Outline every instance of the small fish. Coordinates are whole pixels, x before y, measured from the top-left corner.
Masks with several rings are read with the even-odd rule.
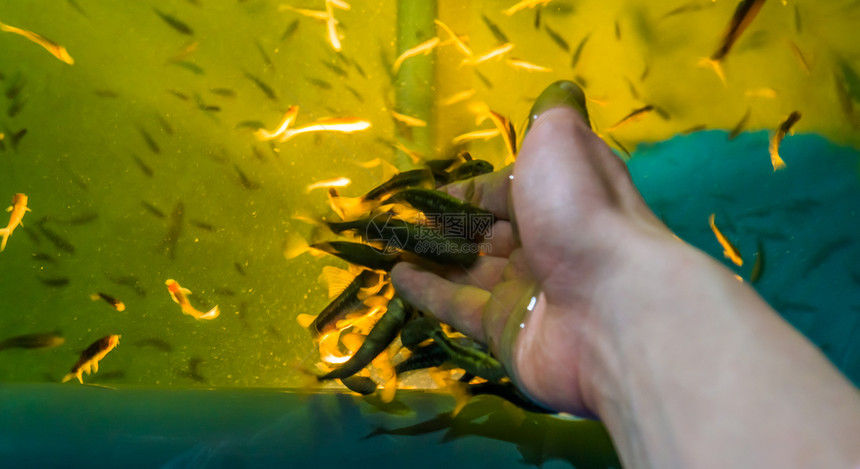
[[[371,270],[364,270],[349,282],[325,308],[306,326],[314,338],[333,331],[337,321],[366,308],[361,295],[362,290],[369,289],[377,285],[380,280],[379,274]],[[324,277],[327,271],[324,270]]]
[[[101,88],[94,91],[95,96],[102,98],[107,98],[114,99],[119,97],[118,93],[112,90],[104,88]]]
[[[266,124],[261,121],[257,120],[245,120],[247,121],[242,121],[238,123],[235,127],[237,129],[245,128],[253,130],[257,130],[264,129]]]
[[[621,28],[620,23],[617,19],[614,23],[614,29],[616,40],[620,41],[621,39]]]
[[[261,185],[257,182],[251,180],[241,169],[237,164],[234,164],[233,167],[239,178],[241,184],[244,189],[251,190],[255,190],[260,189]]]
[[[776,171],[785,168],[786,164],[779,155],[779,151],[780,145],[786,134],[791,131],[792,127],[801,119],[801,113],[797,111],[793,111],[789,116],[779,127],[771,139],[769,147],[769,151],[773,168]]]
[[[22,193],[16,193],[12,199],[12,204],[6,211],[11,212],[9,222],[5,228],[0,229],[0,236],[2,236],[2,241],[0,241],[0,253],[5,249],[8,239],[19,225],[23,226],[22,224],[22,220],[27,211],[32,211],[27,207],[28,197]]]
[[[338,178],[330,179],[316,182],[311,184],[306,187],[306,193],[309,193],[313,190],[322,188],[339,187],[344,187],[352,183],[349,178],[341,177]]]
[[[20,94],[26,84],[26,78],[20,72],[15,74],[12,80],[8,84],[5,90],[5,97],[10,100],[17,98]]]
[[[364,99],[362,95],[356,90],[352,87],[348,85],[345,85],[345,87],[358,101],[363,103]]]
[[[210,92],[218,96],[229,98],[234,98],[238,95],[236,93],[233,89],[227,88],[210,88]]]
[[[430,344],[416,348],[409,357],[395,366],[395,374],[400,375],[412,371],[440,366],[449,360],[448,353],[440,346],[436,343],[430,343]]]
[[[551,68],[546,67],[522,60],[512,58],[505,61],[511,67],[529,71],[544,72],[552,72]]]
[[[550,2],[552,0],[521,0],[521,1],[506,9],[502,11],[505,15],[510,16],[519,11],[528,8],[533,8],[539,6],[544,5]]]
[[[763,272],[764,266],[764,255],[765,255],[762,242],[759,239],[756,252],[754,255],[754,261],[752,269],[750,275],[750,282],[755,283],[759,281]]]
[[[50,333],[38,333],[21,335],[5,339],[0,342],[0,351],[7,349],[14,348],[32,349],[51,348],[62,345],[66,340],[55,331]]]
[[[50,255],[45,253],[41,253],[37,252],[32,254],[32,258],[37,261],[43,262],[47,262],[51,264],[56,264],[57,262],[55,258]]]
[[[153,177],[154,173],[153,169],[147,164],[138,156],[132,152],[131,156],[132,158],[144,174],[149,177]]]
[[[634,110],[629,114],[620,120],[615,124],[606,130],[607,132],[611,132],[616,130],[626,125],[640,120],[656,108],[652,105],[647,105],[645,106]]]
[[[98,292],[90,295],[91,300],[96,301],[100,299],[104,301],[116,310],[120,312],[125,311],[126,308],[123,302],[120,301],[114,297],[104,293]]]
[[[86,13],[82,8],[77,2],[76,0],[67,0],[67,4],[70,6],[80,14],[85,17],[89,17]]]
[[[169,64],[171,64],[184,69],[196,75],[204,75],[205,71],[202,67],[188,60],[183,60],[179,61],[169,61]]]
[[[574,52],[572,56],[571,65],[572,69],[576,67],[580,60],[585,46],[590,38],[591,33],[585,35],[578,45]]]
[[[186,369],[179,372],[180,375],[187,377],[196,382],[205,384],[206,380],[200,372],[200,366],[204,363],[202,359],[198,357],[193,357],[189,359],[188,365]]]
[[[440,37],[434,37],[430,39],[404,51],[404,52],[399,55],[392,65],[392,72],[396,74],[399,70],[405,60],[417,56],[430,54],[435,47],[440,43]]]
[[[173,346],[169,343],[162,339],[153,337],[149,338],[140,339],[133,344],[138,347],[149,347],[157,349],[163,352],[169,353],[173,351]]]
[[[314,86],[323,90],[330,90],[334,87],[330,83],[324,80],[316,78],[310,77],[306,80]]]
[[[715,215],[713,212],[709,217],[709,223],[711,228],[719,243],[724,248],[724,256],[732,261],[736,266],[743,266],[743,260],[739,251],[721,232],[717,227],[715,223]]]
[[[141,201],[141,205],[150,213],[158,218],[163,219],[166,217],[165,213],[158,208],[151,204],[145,201]]]
[[[535,9],[535,15],[533,24],[535,30],[539,30],[541,25],[541,18],[542,6],[537,6]]]
[[[489,89],[493,89],[493,85],[489,78],[484,75],[484,74],[477,70],[474,71],[475,74],[484,85]]]
[[[168,223],[167,232],[164,239],[164,247],[170,259],[174,259],[178,240],[182,232],[182,228],[184,217],[184,204],[180,201],[175,205],[174,209],[169,218]]]
[[[63,62],[69,65],[73,65],[75,63],[73,58],[69,54],[66,48],[36,33],[8,25],[0,22],[0,31],[10,32],[21,36],[42,47],[58,59]]]
[[[486,129],[468,132],[459,135],[453,138],[451,142],[455,147],[467,142],[474,140],[487,140],[501,135],[501,131],[497,128],[493,128],[491,129]]]
[[[167,91],[171,93],[171,94],[181,100],[186,101],[189,99],[188,95],[178,90],[172,89]]]
[[[146,291],[142,287],[139,278],[133,274],[118,276],[109,275],[108,273],[105,273],[106,278],[115,284],[127,287],[135,291],[140,297],[144,297],[146,295]]]
[[[457,366],[464,369],[468,373],[485,379],[491,382],[498,382],[507,376],[507,375],[501,363],[489,354],[474,348],[461,345],[450,340],[441,329],[437,328],[430,332],[430,336],[447,354],[451,362]]]
[[[463,41],[448,25],[437,19],[433,22],[445,31],[453,42],[457,49],[467,57],[472,56],[472,51]]]
[[[794,3],[794,24],[795,30],[798,34],[802,33],[802,20],[798,4]]]
[[[187,35],[193,35],[194,33],[192,29],[189,25],[174,17],[170,15],[166,14],[162,12],[156,8],[153,8],[154,11],[162,20],[179,33]]]
[[[212,232],[216,231],[216,230],[215,226],[211,224],[204,221],[196,220],[190,220],[190,224],[196,227],[207,231]]]
[[[158,154],[160,153],[160,149],[157,143],[149,133],[142,127],[137,127],[141,135],[148,147],[153,153]]]
[[[348,75],[347,71],[336,64],[330,63],[329,61],[321,60],[322,64],[331,71],[341,77],[347,77]]]
[[[808,75],[810,74],[810,68],[809,64],[806,59],[799,47],[794,41],[789,40],[787,43],[792,52],[794,56],[797,60],[802,70]]]
[[[714,53],[707,59],[703,62],[713,67],[722,80],[725,81],[720,64],[728,54],[738,39],[752,22],[765,2],[765,0],[741,0],[723,34],[720,44]]]
[[[362,376],[351,376],[340,380],[343,385],[352,391],[365,396],[372,394],[377,390],[377,383],[370,378]]]
[[[264,64],[267,68],[273,68],[274,64],[263,46],[258,40],[255,40],[255,44],[263,60]]]
[[[219,309],[217,305],[207,312],[205,313],[198,310],[192,306],[186,296],[191,294],[190,290],[183,288],[174,279],[168,279],[165,283],[173,301],[180,305],[182,312],[191,316],[199,320],[203,319],[208,320],[214,319],[218,317],[220,313]]]
[[[280,41],[284,41],[288,39],[293,35],[294,35],[297,30],[299,26],[299,20],[296,19],[289,23],[280,37]]]
[[[738,122],[734,127],[728,136],[728,140],[730,141],[736,138],[745,128],[750,117],[751,113],[751,109],[748,109],[742,118]]]
[[[505,44],[510,42],[508,36],[499,28],[497,24],[490,20],[487,16],[482,14],[482,19],[487,27],[490,31],[498,43]]]
[[[105,336],[93,343],[82,352],[79,359],[72,368],[70,372],[61,381],[66,382],[75,377],[83,384],[82,377],[83,373],[89,374],[98,372],[98,363],[112,350],[119,344],[120,335],[110,335]]]
[[[410,187],[421,187],[432,188],[434,179],[432,172],[426,169],[416,169],[399,173],[395,175],[388,180],[368,191],[362,198],[364,201],[377,200],[381,200],[400,190]]]
[[[234,267],[237,272],[238,273],[243,276],[247,275],[246,274],[245,267],[247,264],[246,262],[244,265],[238,262],[234,262]]]
[[[244,76],[250,80],[265,94],[267,98],[273,101],[278,101],[278,97],[276,93],[273,88],[264,82],[259,78],[245,71]]]
[[[394,340],[409,318],[409,314],[403,302],[399,297],[395,296],[388,303],[387,310],[373,327],[362,344],[352,357],[338,368],[324,375],[318,377],[318,380],[341,379],[348,378],[367,366]]]
[[[544,25],[544,29],[553,42],[566,52],[570,52],[570,47],[568,43],[561,35],[561,34],[552,29],[548,25]]]
[[[808,266],[805,273],[804,278],[808,278],[809,275],[820,267],[837,252],[852,246],[853,243],[851,238],[840,238],[827,243],[819,248],[810,258]]]
[[[8,117],[14,117],[20,113],[27,101],[26,97],[21,99],[15,99],[12,101],[7,109],[7,113]]]
[[[307,247],[318,250],[338,257],[352,264],[375,270],[386,271],[390,271],[396,263],[400,261],[400,257],[399,253],[393,252],[386,252],[366,244],[343,241],[330,241],[312,244]]]
[[[38,277],[38,280],[43,284],[50,287],[54,288],[67,286],[70,282],[70,279],[67,277]]]
[[[446,214],[479,215],[492,217],[491,213],[487,211],[451,196],[444,192],[430,189],[413,188],[409,188],[398,192],[388,199],[386,203],[406,203],[426,214]]]

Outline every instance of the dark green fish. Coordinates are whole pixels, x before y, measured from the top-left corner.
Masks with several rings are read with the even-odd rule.
[[[152,8],[155,12],[161,19],[178,32],[182,34],[189,35],[193,35],[194,33],[190,26],[178,19],[170,15],[166,14],[162,12],[156,8]]]
[[[345,85],[345,87],[358,101],[363,103],[364,99],[362,95],[356,90],[350,86],[349,85]]]
[[[140,169],[145,175],[149,177],[153,177],[154,173],[153,169],[140,158],[136,154],[132,153],[131,156]]]
[[[333,329],[336,321],[354,312],[360,311],[366,307],[362,301],[358,298],[361,288],[369,288],[375,285],[379,280],[379,274],[369,270],[364,270],[354,278],[340,294],[332,300],[308,327],[313,336],[316,337]]]
[[[169,258],[174,260],[176,253],[176,249],[179,238],[181,234],[184,216],[184,204],[180,201],[175,206],[168,221],[167,232],[163,242],[163,244]]]
[[[387,202],[406,203],[426,214],[456,214],[473,215],[478,214],[492,216],[490,212],[460,200],[446,193],[436,190],[411,188],[405,189],[393,195]]]
[[[398,376],[407,372],[429,368],[436,367],[441,365],[448,361],[448,353],[442,347],[435,343],[416,348],[410,356],[395,366],[395,372]]]
[[[416,169],[399,173],[395,175],[387,181],[372,189],[362,197],[365,200],[380,200],[400,190],[410,187],[425,187],[430,188],[434,186],[434,178],[432,172],[427,169]]]
[[[273,101],[278,101],[278,97],[273,88],[264,82],[259,78],[245,71],[244,76],[250,80],[265,94],[267,98]]]
[[[200,366],[204,363],[202,359],[198,357],[191,357],[189,361],[187,368],[185,370],[181,370],[177,373],[181,376],[187,377],[192,380],[199,383],[205,383],[206,381],[205,377],[200,373]]]
[[[19,145],[24,136],[26,136],[29,130],[25,128],[21,128],[13,133],[9,136],[9,140],[13,151],[17,151]]]
[[[259,41],[255,40],[256,46],[261,56],[266,67],[273,68],[274,65],[271,59],[265,49]]]
[[[544,29],[552,40],[554,42],[563,50],[567,52],[571,51],[568,43],[559,33],[552,29],[548,25],[544,25]]]
[[[403,346],[410,350],[414,350],[421,343],[430,338],[430,332],[437,327],[430,323],[426,317],[419,317],[414,320],[406,324],[401,332],[401,342]]]
[[[523,394],[511,383],[500,383],[484,382],[482,383],[469,385],[468,391],[470,395],[474,396],[485,395],[492,395],[503,399],[527,411],[535,413],[557,413],[554,411],[543,407],[533,402]]]
[[[158,350],[163,352],[168,353],[173,351],[173,346],[169,343],[162,339],[153,337],[151,338],[146,338],[138,340],[134,343],[135,346],[140,347],[147,347],[154,348]]]
[[[44,217],[37,222],[37,227],[40,233],[41,233],[58,249],[64,252],[71,254],[75,253],[75,248],[68,240],[52,230],[48,228],[45,224],[47,221],[47,217]]]
[[[387,310],[371,330],[362,344],[352,357],[340,367],[318,378],[319,380],[340,379],[350,377],[364,368],[371,363],[373,359],[389,346],[406,323],[409,316],[401,299],[396,296],[389,301]]]
[[[36,252],[32,254],[32,258],[36,261],[45,262],[47,262],[51,264],[56,264],[57,262],[55,258],[48,254]]]
[[[336,64],[331,63],[325,60],[321,60],[321,63],[327,68],[339,76],[344,78],[348,76],[347,71]]]
[[[503,44],[510,42],[507,36],[501,30],[498,25],[491,21],[487,16],[482,14],[482,18],[484,22],[491,32],[496,40],[500,43]]]
[[[330,90],[334,87],[330,83],[324,80],[312,77],[308,77],[307,81],[314,86],[323,90]]]
[[[343,385],[352,391],[365,396],[372,394],[377,390],[377,383],[370,378],[362,376],[351,376],[340,380]]]
[[[94,212],[84,212],[79,215],[73,216],[69,218],[64,218],[56,220],[63,224],[77,226],[88,224],[93,222],[99,218],[98,213]]]
[[[479,253],[478,244],[464,236],[447,238],[443,233],[432,228],[404,221],[385,213],[349,222],[327,222],[328,227],[336,233],[351,230],[369,241],[385,243],[387,248],[400,249],[416,254],[423,258],[440,264],[470,266],[476,261]]]
[[[574,52],[572,56],[571,67],[575,68],[579,62],[584,48],[590,38],[591,33],[585,35],[578,45]]]
[[[364,244],[342,241],[329,241],[310,245],[311,248],[323,251],[340,258],[352,264],[368,268],[373,270],[390,271],[397,262],[400,261],[400,254],[396,252],[384,252],[372,246]]]
[[[158,218],[162,219],[166,218],[165,213],[158,208],[151,204],[145,201],[141,201],[142,206],[150,213]]]
[[[191,225],[192,225],[196,227],[207,231],[212,232],[216,231],[216,228],[211,224],[203,221],[197,220],[190,220]]]
[[[765,2],[765,0],[741,0],[738,5],[729,24],[724,32],[720,45],[710,58],[713,61],[718,62],[724,59],[738,39],[752,22]]]
[[[13,78],[9,82],[5,90],[5,97],[9,100],[15,99],[20,93],[23,89],[26,84],[26,80],[20,72],[15,74]]]
[[[62,287],[66,286],[70,283],[70,279],[67,277],[38,277],[39,281],[43,284],[47,286],[56,288],[57,287]]]
[[[732,140],[742,133],[746,126],[751,114],[751,109],[748,109],[742,118],[738,122],[731,131],[728,136],[728,140],[730,141]]]
[[[236,92],[229,88],[213,88],[209,91],[216,95],[223,97],[232,98],[236,97]]]
[[[253,130],[258,130],[263,128],[267,125],[261,121],[255,120],[245,120],[247,121],[242,121],[238,123],[235,127],[236,129],[247,128]]]
[[[115,276],[105,273],[106,278],[115,284],[127,287],[135,291],[139,296],[143,297],[146,295],[146,291],[141,286],[139,278],[133,274],[121,276]]]
[[[487,77],[482,73],[476,69],[474,71],[475,74],[484,85],[489,89],[493,89],[493,85],[489,78]]]
[[[458,181],[493,172],[494,168],[492,164],[484,160],[472,160],[463,163],[454,170],[450,172],[450,182]]]
[[[467,347],[451,341],[444,333],[441,329],[435,329],[430,334],[431,338],[442,348],[446,351],[451,362],[467,372],[492,382],[497,382],[506,377],[507,375],[501,363],[497,360],[487,353],[472,347]]]
[[[289,23],[280,37],[280,41],[284,41],[292,36],[297,30],[299,26],[299,21],[297,19]]]
[[[140,133],[146,143],[148,147],[152,152],[156,154],[160,154],[160,148],[157,143],[149,133],[142,127],[137,127]]]
[[[234,164],[233,166],[239,178],[241,184],[244,189],[251,190],[255,190],[260,189],[261,185],[257,182],[252,180],[240,169],[238,165]]]
[[[17,97],[12,101],[7,109],[7,115],[11,118],[16,116],[20,113],[24,106],[28,102],[26,98]]]
[[[47,348],[51,348],[59,346],[63,344],[66,340],[57,332],[52,332],[48,333],[43,333],[27,334],[13,337],[0,341],[0,350],[15,348],[32,349]]]

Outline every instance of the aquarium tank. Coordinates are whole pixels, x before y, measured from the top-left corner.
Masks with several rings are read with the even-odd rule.
[[[11,206],[0,262],[0,449],[4,467],[236,467],[268,464],[325,465],[521,467],[620,467],[611,442],[599,422],[542,412],[512,400],[460,392],[448,383],[464,371],[445,363],[398,378],[394,368],[411,354],[398,337],[346,387],[339,379],[316,380],[352,357],[383,311],[390,318],[392,289],[381,265],[367,271],[356,310],[324,325],[317,318],[362,270],[338,256],[326,224],[367,208],[367,194],[396,175],[417,170],[417,187],[434,188],[439,173],[450,175],[470,157],[500,168],[515,162],[531,108],[541,91],[557,80],[572,80],[584,90],[592,128],[625,162],[651,209],[682,239],[722,261],[813,342],[854,384],[860,383],[860,152],[860,46],[855,39],[860,10],[858,1],[596,0],[149,0],[114,2],[87,0],[7,0],[0,3],[0,201]],[[442,170],[429,169],[430,162],[448,161]],[[738,19],[739,3],[752,11]]]

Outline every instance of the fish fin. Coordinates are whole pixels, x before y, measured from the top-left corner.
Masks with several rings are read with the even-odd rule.
[[[90,295],[91,300],[95,301],[100,299],[101,297],[96,293],[94,293]]]
[[[382,160],[380,164],[382,168],[382,179],[387,181],[399,173],[399,171],[396,166],[386,161]]]
[[[181,294],[182,293],[186,295],[191,295],[192,293],[193,292],[186,288],[180,287]]]
[[[209,320],[214,319],[218,317],[220,313],[219,307],[216,304],[216,306],[211,309],[211,310],[199,317],[199,319],[205,319]]]
[[[309,248],[308,242],[300,235],[296,233],[289,233],[285,242],[285,245],[283,253],[286,259],[292,259],[306,252],[308,252]]]
[[[349,220],[359,218],[364,214],[370,211],[372,207],[372,203],[366,201],[361,197],[350,197],[340,196],[335,189],[331,188],[327,194],[329,204],[333,211],[343,220]]]
[[[305,314],[299,314],[296,318],[300,326],[304,328],[308,328],[312,324],[315,319],[315,315]]]
[[[1,242],[0,240],[0,252],[4,251],[6,246],[9,235],[8,229],[4,228],[0,229],[0,233],[3,237]]]
[[[13,206],[9,206],[6,210],[6,212],[11,212],[13,210]]]
[[[707,68],[711,68],[717,75],[724,84],[726,84],[726,81],[722,66],[720,61],[706,57],[699,60],[698,65]]]
[[[75,374],[73,373],[69,373],[63,377],[61,382],[64,383],[70,380],[75,377]]]
[[[389,300],[382,296],[373,296],[364,300],[363,303],[367,306],[371,308],[385,308],[387,305]]]
[[[354,279],[356,276],[349,271],[332,266],[324,266],[319,277],[320,281],[328,285],[328,292],[329,300],[341,294]]]

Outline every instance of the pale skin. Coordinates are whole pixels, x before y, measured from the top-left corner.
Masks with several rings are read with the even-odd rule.
[[[795,468],[860,468],[860,392],[806,339],[783,320],[751,287],[738,281],[722,264],[676,238],[643,202],[624,165],[589,128],[576,110],[561,106],[544,111],[529,132],[514,166],[475,179],[472,191],[467,181],[445,188],[450,194],[471,200],[496,215],[491,252],[470,269],[435,274],[401,262],[391,275],[400,296],[465,333],[489,344],[524,392],[549,409],[596,417],[606,424],[625,467],[688,468],[764,467]],[[530,284],[537,284],[537,302],[513,342],[500,339],[510,316]],[[518,243],[509,219],[515,211]]]

